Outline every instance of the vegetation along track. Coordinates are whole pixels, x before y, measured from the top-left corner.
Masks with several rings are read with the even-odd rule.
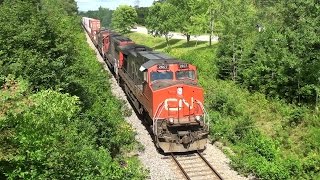
[[[221,180],[223,179],[219,174],[205,158],[199,151],[196,152],[191,154],[183,155],[176,155],[172,153],[171,152],[171,156],[178,168],[186,179],[191,180],[205,180],[209,179],[216,180]]]

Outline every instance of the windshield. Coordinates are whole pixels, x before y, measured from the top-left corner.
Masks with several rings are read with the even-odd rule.
[[[192,70],[186,70],[184,71],[177,71],[176,74],[176,78],[177,80],[186,79],[190,79],[194,80],[195,78],[195,72]]]
[[[165,71],[163,72],[151,72],[151,81],[160,80],[170,79],[171,81],[173,78],[173,72],[169,71]]]

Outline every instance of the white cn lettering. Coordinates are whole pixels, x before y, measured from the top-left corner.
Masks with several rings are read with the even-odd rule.
[[[193,102],[194,100],[192,96],[191,98],[191,107],[189,104],[184,98],[183,101],[184,103],[188,108],[193,109]]]
[[[189,108],[192,109],[193,109],[193,103],[192,103],[194,100],[193,96],[191,99],[191,107],[190,105],[185,99],[181,99],[179,100],[175,98],[169,98],[164,101],[164,106],[166,110],[175,111],[179,111],[181,108],[182,110],[183,104],[189,109]],[[178,107],[173,108],[169,108],[169,107],[168,103],[171,102],[178,102]]]

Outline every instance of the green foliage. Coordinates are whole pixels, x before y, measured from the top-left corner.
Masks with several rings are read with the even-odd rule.
[[[214,32],[218,32],[218,27],[215,23],[219,17],[220,11],[222,11],[221,4],[222,3],[218,0],[199,0],[201,1],[195,0],[189,0],[188,5],[189,7],[189,11],[193,12],[192,13],[192,14],[186,12],[186,14],[190,14],[190,17],[188,18],[189,24],[184,26],[190,34],[197,35],[205,34],[210,33],[210,39]],[[211,40],[210,40],[209,45],[211,45]]]
[[[137,17],[137,24],[144,26],[146,25],[146,22],[145,21],[147,17],[149,9],[149,7],[138,7],[137,9],[136,7]]]
[[[0,87],[0,179],[80,179],[145,179],[145,174],[136,157],[124,157],[124,153],[136,147],[133,130],[124,120],[122,112],[118,110],[122,108],[120,101],[112,95],[108,78],[101,66],[96,60],[96,56],[87,44],[83,31],[79,25],[80,18],[76,16],[76,10],[75,1],[30,0],[24,1],[15,0],[10,2],[5,0],[0,7],[1,30],[0,37]]]
[[[239,6],[235,4],[242,1],[236,1],[231,3],[238,9],[228,8],[228,12],[232,13],[230,17],[227,12],[226,15],[221,21],[223,23],[225,30],[221,36],[219,59],[220,77],[234,80],[244,85],[249,89],[255,91],[259,91],[271,97],[279,97],[286,100],[291,103],[306,103],[316,107],[318,106],[319,90],[320,83],[319,78],[319,50],[318,52],[320,38],[317,36],[320,16],[317,12],[319,8],[319,4],[314,1],[289,1],[283,2],[277,1],[265,3],[259,1],[255,4],[242,2]],[[255,25],[260,27],[260,31],[254,29]]]
[[[234,81],[239,81],[239,74],[241,74],[241,71],[247,68],[245,61],[252,47],[252,42],[254,39],[254,30],[255,32],[254,20],[255,12],[251,2],[247,1],[239,0],[234,1],[229,1],[223,4],[223,12],[221,22],[223,24],[223,28],[220,36],[221,42],[219,43],[219,47],[217,56],[219,68],[219,76],[223,78],[231,79]]]
[[[166,18],[173,18],[177,21],[171,26],[174,26],[170,31],[176,30],[182,33],[186,36],[188,43],[190,40],[190,35],[198,35],[205,34],[209,32],[211,37],[214,31],[217,32],[216,27],[215,21],[218,17],[220,12],[221,6],[221,2],[218,0],[186,0],[182,1],[178,0],[168,0],[166,1],[160,1],[159,5],[160,4],[165,4],[167,3],[171,5],[175,8],[174,14],[170,14],[171,16]],[[149,17],[151,21],[155,17],[154,13],[150,13]],[[151,8],[152,8],[158,5],[156,2]],[[164,23],[169,24],[165,20]],[[209,44],[211,45],[211,40]]]
[[[137,18],[137,13],[136,11],[133,7],[125,5],[120,5],[114,12],[112,15],[112,28],[116,30],[121,33],[126,33],[130,32],[130,31],[134,24],[135,25]]]
[[[56,5],[50,12],[51,14],[55,14],[55,16],[48,16],[49,12],[47,10],[49,2],[45,1],[41,3],[34,1],[5,1],[1,7],[0,15],[1,19],[0,24],[1,28],[0,33],[0,48],[1,50],[0,57],[2,61],[0,65],[1,74],[5,76],[9,74],[13,74],[17,76],[22,76],[30,82],[35,89],[40,89],[57,86],[59,87],[63,87],[65,82],[67,68],[73,64],[75,52],[73,46],[73,40],[70,33],[73,31],[74,26],[71,26],[72,18],[61,12],[62,7]]]
[[[82,116],[90,121],[93,121],[98,130],[96,135],[97,137],[97,143],[102,146],[109,149],[112,155],[118,154],[121,147],[130,146],[134,139],[131,127],[124,123],[123,115],[121,111],[122,105],[119,100],[112,96],[110,86],[107,75],[103,71],[101,65],[96,61],[94,52],[88,47],[83,35],[79,33],[77,37],[78,39],[76,46],[78,47],[79,57],[77,63],[69,71],[74,75],[69,78],[70,85],[64,90],[69,93],[78,96],[83,103],[82,105],[83,111],[84,109]]]
[[[6,156],[0,159],[2,165],[1,169],[9,179],[24,178],[28,179],[33,178],[52,178],[56,179],[75,178],[80,177],[84,178],[122,179],[129,176],[136,177],[136,174],[128,175],[117,162],[113,161],[108,151],[102,148],[97,148],[95,141],[95,137],[96,129],[93,122],[77,118],[80,109],[78,98],[50,90],[46,90],[29,96],[16,99],[16,107],[8,109],[0,109],[5,115],[1,121],[0,128],[5,131],[10,131],[11,136],[0,139],[10,148],[3,152]],[[12,80],[6,83],[7,88],[10,82],[12,87],[0,92],[5,93],[9,91],[17,96],[22,92],[11,90],[16,89],[20,89],[20,82],[14,83]],[[8,99],[4,104],[11,103]],[[14,89],[11,84],[17,84]],[[135,171],[137,171],[137,167],[132,167]]]
[[[146,20],[146,24],[149,31],[153,34],[157,36],[161,36],[163,35],[166,37],[167,45],[169,45],[169,39],[168,35],[170,31],[174,31],[179,23],[179,17],[177,13],[177,7],[169,3],[163,2],[165,3],[157,3],[150,7],[148,16]]]
[[[167,3],[171,4],[175,7],[176,7],[175,11],[176,17],[179,23],[175,23],[174,26],[175,26],[174,30],[177,30],[187,36],[187,40],[188,42],[190,38],[190,34],[194,33],[193,29],[191,28],[195,28],[195,26],[192,26],[192,23],[194,23],[194,19],[191,19],[193,15],[194,15],[199,12],[198,8],[202,10],[204,6],[200,6],[200,3],[196,3],[192,0],[178,1],[180,0],[168,0]],[[197,26],[197,28],[203,28],[203,26]],[[193,7],[197,5],[198,5],[196,8]],[[197,4],[195,5],[193,3]],[[196,11],[197,8],[198,11]]]

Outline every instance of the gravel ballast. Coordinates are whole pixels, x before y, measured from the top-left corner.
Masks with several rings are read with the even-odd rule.
[[[126,117],[125,120],[130,123],[136,133],[136,140],[142,144],[144,148],[144,151],[138,153],[138,156],[145,168],[149,170],[150,174],[148,179],[155,180],[171,180],[181,179],[180,172],[175,172],[176,168],[170,157],[159,153],[156,148],[152,138],[146,128],[134,112],[130,117]],[[214,145],[210,144],[207,144],[207,149],[203,152],[205,157],[220,174],[224,179],[228,179],[232,180],[239,179],[248,179],[241,176],[235,171],[230,168],[229,164],[230,160],[226,157],[220,149]],[[125,94],[118,84],[114,77],[108,79],[111,84],[112,93],[118,98],[123,100],[127,103],[128,107],[132,108],[131,107],[126,98]],[[95,51],[97,56],[97,60],[101,63],[104,69],[110,74],[111,74],[106,64],[103,60],[99,53],[96,49],[88,35],[86,33],[87,41],[91,48]]]

